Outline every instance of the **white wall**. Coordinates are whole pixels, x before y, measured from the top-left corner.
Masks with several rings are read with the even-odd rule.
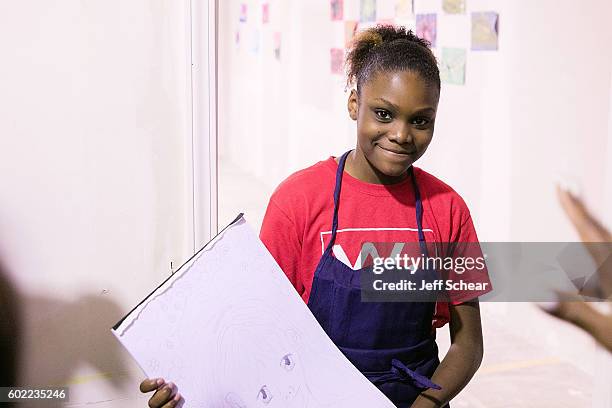
[[[9,282],[16,299],[11,319],[19,321],[22,330],[11,334],[11,342],[20,349],[20,384],[25,385],[68,385],[71,389],[71,407],[95,401],[99,407],[147,406],[136,387],[143,375],[111,335],[109,328],[170,273],[170,262],[176,267],[193,252],[194,242],[189,36],[189,1],[149,0],[126,1],[22,0],[0,2],[0,113],[0,248],[1,280]]]
[[[247,23],[238,23],[239,0],[224,2],[220,5],[219,44],[220,61],[219,86],[220,121],[220,155],[274,186],[293,171],[311,164],[316,160],[324,159],[351,146],[352,137],[347,128],[352,124],[338,119],[338,112],[346,112],[342,77],[329,75],[329,49],[331,45],[342,46],[344,41],[327,21],[329,2],[317,1],[270,1],[271,23],[266,25],[261,24],[261,1],[247,0],[249,14]],[[272,38],[274,30],[282,33],[281,59],[277,62],[272,53]],[[252,52],[252,41],[259,34],[260,52]],[[240,46],[235,46],[235,32],[240,31]]]

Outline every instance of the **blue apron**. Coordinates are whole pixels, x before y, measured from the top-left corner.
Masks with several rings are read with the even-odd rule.
[[[430,388],[441,389],[429,379],[439,364],[438,351],[431,325],[436,302],[362,302],[360,275],[369,271],[352,269],[334,257],[332,251],[338,228],[338,210],[343,170],[349,151],[340,157],[337,171],[334,195],[334,209],[331,238],[315,270],[308,306],[322,327],[347,358],[398,407],[409,407],[423,390]],[[419,243],[423,254],[428,256],[422,226],[422,202],[412,167],[409,171],[415,194]],[[434,280],[435,271],[418,271],[416,275],[431,274]]]

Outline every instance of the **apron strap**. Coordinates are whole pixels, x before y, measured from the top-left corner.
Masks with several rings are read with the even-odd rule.
[[[422,390],[429,389],[434,389],[439,390],[443,388],[425,376],[415,371],[410,369],[398,359],[392,359],[391,364],[391,370],[387,373],[372,381],[376,385],[380,385],[389,382],[400,381],[411,382],[418,388]]]
[[[331,237],[328,245],[325,250],[325,253],[329,253],[334,245],[337,233],[338,223],[338,213],[342,180],[343,173],[347,157],[351,150],[349,150],[340,157],[336,174],[334,194],[334,208]],[[408,171],[411,178],[415,196],[416,216],[418,231],[419,244],[424,256],[427,257],[428,253],[423,230],[422,225],[423,207],[420,193],[412,165],[408,170]]]
[[[418,232],[419,244],[422,252],[425,257],[427,257],[428,253],[423,230],[422,225],[423,210],[422,201],[419,188],[414,173],[413,166],[410,166],[409,170],[408,170],[411,178],[415,196],[416,215],[416,219],[418,228]]]
[[[332,226],[332,233],[331,238],[325,252],[329,253],[334,244],[337,233],[338,221],[338,213],[340,197],[341,186],[342,178],[346,160],[351,150],[349,150],[342,155],[339,160],[336,176],[335,184],[334,197],[334,210]]]

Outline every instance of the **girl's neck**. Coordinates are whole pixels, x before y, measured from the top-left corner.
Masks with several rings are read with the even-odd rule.
[[[405,180],[408,175],[406,171],[402,176],[397,177],[389,176],[382,173],[368,162],[364,155],[357,149],[351,151],[347,157],[344,169],[350,176],[366,183],[386,185],[395,184]],[[335,162],[339,162],[339,157],[337,157]]]

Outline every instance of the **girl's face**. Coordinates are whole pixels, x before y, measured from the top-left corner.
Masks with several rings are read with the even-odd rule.
[[[439,98],[439,91],[436,86],[428,83],[417,74],[411,71],[378,72],[361,86],[359,97],[353,89],[348,101],[348,109],[351,118],[357,121],[357,147],[347,163],[347,171],[354,177],[366,182],[380,184],[393,184],[405,178],[407,169],[425,152],[433,136],[436,112]]]

